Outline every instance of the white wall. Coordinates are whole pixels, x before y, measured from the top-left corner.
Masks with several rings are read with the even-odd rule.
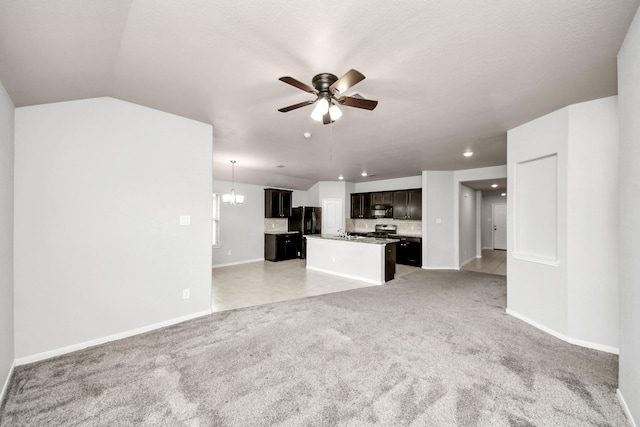
[[[569,106],[570,121],[568,147],[568,165],[567,242],[568,286],[569,301],[568,312],[568,335],[574,339],[602,344],[617,349],[619,345],[618,335],[619,297],[617,280],[611,278],[616,276],[618,271],[618,220],[619,216],[618,199],[618,151],[619,141],[617,96]]]
[[[321,206],[321,202],[319,194],[320,182],[319,182],[315,184],[308,190],[307,191],[307,205],[310,206]]]
[[[459,203],[459,237],[460,241],[459,250],[460,265],[464,265],[469,261],[476,258],[477,252],[477,221],[476,198],[476,192],[465,185],[460,184]]]
[[[346,193],[346,182],[342,181],[322,181],[318,183],[318,191],[319,203],[325,198],[339,198],[343,199],[350,195]],[[322,206],[320,204],[312,206]]]
[[[357,193],[356,189],[355,184],[350,182],[346,182],[345,185],[345,191],[346,193],[344,206],[345,208],[345,221],[350,221],[351,209],[351,199],[350,195],[353,193]]]
[[[0,402],[1,402],[12,368],[15,356],[14,351],[14,256],[13,250],[14,237],[14,106],[2,83],[0,81]]]
[[[481,224],[482,216],[482,197],[483,199],[482,191],[475,191],[476,207],[476,239],[475,244],[476,256],[480,258],[482,257],[482,234],[481,230],[482,222]]]
[[[507,290],[507,309],[510,313],[537,323],[551,330],[566,336],[567,331],[566,238],[562,233],[557,243],[559,264],[551,265],[514,257],[514,248],[516,239],[515,202],[517,198],[515,169],[517,164],[533,161],[557,154],[560,164],[566,164],[566,143],[568,135],[568,109],[562,109],[514,129],[508,131],[508,162],[509,174],[507,192],[509,196],[507,211]],[[567,172],[565,167],[559,169],[555,187],[540,190],[557,191],[557,217],[562,230],[566,229]],[[529,217],[534,222],[537,217],[533,211]],[[531,231],[536,232],[535,226]],[[540,232],[547,231],[541,228]]]
[[[493,248],[493,204],[503,204],[507,202],[506,197],[496,196],[489,196],[487,197],[483,197],[482,202],[481,231],[482,248]]]
[[[620,51],[618,58],[619,116],[620,135],[619,158],[619,175],[620,189],[619,193],[620,215],[618,224],[620,236],[619,252],[620,330],[619,390],[629,414],[635,421],[636,425],[640,423],[640,341],[638,330],[640,323],[640,273],[637,265],[640,258],[640,224],[638,220],[640,216],[640,150],[640,77],[640,12],[637,12]]]
[[[414,176],[391,179],[355,183],[354,188],[354,192],[358,193],[365,192],[370,192],[389,191],[409,189],[418,188],[422,188],[422,175]]]
[[[16,113],[15,170],[15,334],[16,356],[26,362],[165,323],[169,323],[209,312],[211,305],[211,225],[212,127],[206,124],[110,98],[93,99],[17,108]],[[179,225],[179,217],[191,216],[191,226]],[[182,290],[190,288],[190,299],[182,299]]]
[[[315,206],[317,205],[310,204],[308,200],[308,193],[305,191],[294,190],[292,194],[292,206],[294,207],[305,206]]]
[[[213,247],[212,262],[213,266],[227,265],[260,260],[264,260],[264,186],[236,183],[235,187],[236,193],[245,196],[243,205],[237,206],[226,206],[221,203],[220,208],[220,247]],[[231,191],[232,182],[213,180],[213,193],[225,194]]]
[[[458,225],[454,220],[454,193],[453,189],[454,171],[423,171],[423,213],[422,218],[423,236],[423,259],[422,264],[424,269],[456,269],[454,256],[454,230]]]
[[[617,101],[615,96],[567,107],[530,122],[508,132],[508,260],[507,264],[508,288],[508,312],[567,341],[606,351],[617,352],[618,340],[617,252],[616,245],[617,233],[615,225],[618,211],[615,195],[617,187]]]

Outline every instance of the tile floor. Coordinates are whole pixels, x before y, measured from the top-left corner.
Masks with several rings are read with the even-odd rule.
[[[482,258],[477,258],[469,262],[460,268],[464,270],[474,271],[506,276],[506,256],[507,252],[502,250],[484,249],[482,251]]]
[[[305,260],[296,259],[277,262],[261,261],[212,269],[212,310],[216,312],[329,293],[342,291],[376,285],[319,272],[305,270]],[[502,275],[506,275],[506,251],[483,250],[483,257],[473,260],[460,269]],[[401,277],[420,268],[397,264],[395,278]]]
[[[307,271],[305,267],[305,260],[295,259],[277,262],[261,261],[212,269],[212,310],[216,312],[317,295],[377,285],[314,271]],[[397,264],[395,277],[398,278],[420,268]]]

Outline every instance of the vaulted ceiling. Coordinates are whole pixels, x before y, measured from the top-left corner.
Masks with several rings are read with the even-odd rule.
[[[319,180],[336,180],[339,175],[352,182],[417,175],[423,170],[454,170],[506,164],[506,130],[567,105],[617,94],[616,55],[640,0],[525,0],[328,1],[106,0],[0,0],[0,79],[17,107],[102,96],[109,96],[213,124],[214,179],[230,180],[232,159],[237,161],[235,181],[305,190]],[[324,71],[340,76],[353,67],[367,77],[348,91],[380,102],[374,111],[343,107],[343,118],[328,126],[310,120],[312,105],[283,114],[276,110],[314,97],[277,80],[288,75],[310,85],[313,76]],[[461,155],[466,149],[476,153],[468,159]],[[363,169],[374,177],[360,177]]]

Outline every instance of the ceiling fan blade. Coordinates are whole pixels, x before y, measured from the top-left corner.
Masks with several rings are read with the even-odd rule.
[[[329,89],[334,94],[339,94],[343,93],[351,87],[363,80],[366,77],[355,69],[351,69],[331,85]]]
[[[278,109],[278,111],[283,112],[287,112],[293,110],[309,105],[313,104],[316,100],[309,100],[311,101],[306,101],[296,104],[285,107]]]
[[[306,92],[312,93],[314,94],[318,94],[318,91],[315,89],[293,78],[288,76],[283,76],[285,77],[280,77],[279,80],[283,82],[291,85]]]
[[[358,98],[345,96],[341,96],[343,97],[338,98],[338,102],[342,105],[358,108],[364,109],[371,110],[375,109],[379,101],[370,100],[362,98]]]

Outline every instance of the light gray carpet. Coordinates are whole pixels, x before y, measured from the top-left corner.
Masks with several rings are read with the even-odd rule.
[[[507,426],[626,425],[626,419],[614,395],[617,384],[617,356],[569,345],[505,314],[505,277],[462,271],[417,271],[390,284],[215,314],[153,332],[17,368],[0,413],[0,426],[96,425],[113,426],[133,425],[242,426],[271,425],[464,425]]]

